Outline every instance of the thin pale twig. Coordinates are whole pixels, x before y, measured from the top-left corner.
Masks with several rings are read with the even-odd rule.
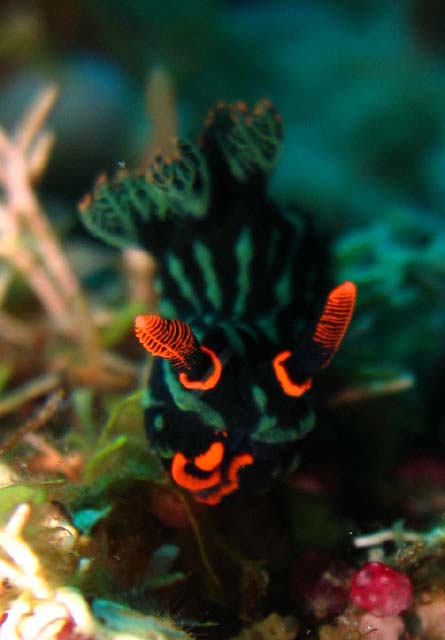
[[[81,469],[83,465],[83,461],[80,452],[75,452],[71,454],[64,455],[41,436],[39,434],[30,432],[24,436],[24,441],[31,445],[31,446],[42,454],[34,464],[35,470],[62,474],[67,478],[73,482],[79,481]],[[30,460],[27,465],[30,466]]]
[[[49,158],[55,142],[55,136],[53,132],[45,131],[39,134],[30,152],[28,162],[28,169],[31,181],[35,183],[38,178],[40,178],[48,163]]]
[[[48,373],[34,379],[20,387],[13,390],[3,396],[0,400],[0,417],[6,415],[15,411],[26,403],[34,400],[41,396],[46,394],[60,386],[60,379],[58,375],[54,373]]]
[[[59,91],[57,86],[53,84],[41,91],[37,98],[25,114],[18,126],[14,137],[18,147],[24,152],[28,149],[35,137],[42,128],[57,99]]]
[[[35,333],[34,328],[28,324],[0,310],[0,340],[8,343],[11,345],[28,348],[33,345]],[[1,291],[1,282],[0,285],[0,305],[2,300]]]
[[[109,351],[104,351],[101,355],[101,361],[104,367],[110,371],[125,377],[130,381],[135,380],[138,376],[140,372],[139,366],[120,355]]]
[[[127,279],[128,293],[130,300],[142,303],[148,308],[155,308],[157,299],[157,295],[154,289],[154,278],[156,270],[156,266],[153,257],[144,250],[131,247],[123,250],[122,257],[123,266]]]
[[[76,277],[63,252],[47,219],[41,210],[37,200],[32,191],[29,191],[25,201],[28,205],[22,209],[22,215],[26,220],[30,230],[37,240],[36,248],[45,264],[48,271],[52,276],[55,282],[57,282],[60,293],[67,301],[71,301],[79,291],[79,285]]]
[[[331,398],[329,402],[329,406],[333,407],[347,404],[351,404],[366,401],[382,395],[387,395],[399,393],[411,389],[415,383],[415,379],[412,374],[406,373],[390,380],[375,380],[365,385],[353,387],[348,387],[343,389]]]
[[[38,411],[35,415],[25,422],[22,426],[15,430],[8,440],[0,446],[0,456],[15,447],[27,435],[32,432],[34,432],[46,425],[60,408],[61,405],[64,399],[64,393],[62,389],[56,389],[47,399],[44,405]]]
[[[66,331],[71,324],[71,318],[68,309],[55,286],[44,267],[36,262],[35,257],[28,251],[24,249],[15,252],[10,257],[10,261],[23,276],[38,298],[48,314],[52,318],[55,323],[57,328]]]
[[[0,307],[7,293],[10,283],[12,279],[12,270],[9,264],[5,264],[0,266]],[[1,207],[0,209],[0,217],[1,215]]]
[[[0,180],[4,196],[0,204],[0,256],[16,271],[20,273],[36,295],[56,329],[77,345],[80,363],[84,359],[88,366],[78,367],[78,375],[84,375],[88,384],[122,385],[124,381],[131,382],[135,375],[131,368],[116,360],[104,358],[108,362],[102,362],[102,351],[97,330],[94,324],[90,306],[84,295],[79,282],[33,189],[32,180],[40,175],[46,163],[53,139],[51,135],[41,130],[57,97],[57,88],[51,85],[40,94],[22,119],[13,138],[0,129]],[[0,415],[5,405],[0,402]]]
[[[9,520],[5,528],[5,533],[9,536],[17,537],[20,536],[29,519],[31,512],[30,504],[24,503],[18,505]]]
[[[21,589],[26,590],[28,586],[27,581],[23,574],[5,560],[0,559],[0,574],[2,581]]]
[[[32,175],[42,169],[42,165],[51,144],[51,137],[41,133],[41,140],[35,140],[57,97],[57,90],[55,86],[50,86],[40,94],[23,119],[14,138],[10,139],[4,132],[0,138],[2,181],[6,195],[5,200],[7,209],[5,219],[14,220],[21,226],[24,233],[30,233],[34,239],[35,243],[32,249],[23,248],[21,256],[17,257],[14,250],[8,257],[17,265],[20,259],[22,269],[44,303],[49,314],[53,308],[57,319],[65,315],[64,324],[76,325],[70,305],[80,290],[79,283],[60,246],[49,222],[41,209],[30,182]],[[47,277],[44,287],[41,269],[38,275],[34,274],[35,260],[31,260],[32,253],[39,254],[42,266],[51,278],[53,287]],[[92,326],[83,308],[81,315],[78,319],[77,326]],[[28,260],[24,260],[24,253],[28,254]],[[32,143],[36,146],[32,149],[28,148]],[[11,227],[7,232],[13,232]]]
[[[48,598],[52,596],[52,591],[45,579],[40,574],[40,562],[37,556],[32,550],[22,537],[22,532],[28,521],[31,513],[31,508],[29,504],[24,503],[17,506],[13,514],[7,524],[4,530],[0,530],[0,544],[11,559],[19,571],[21,576],[27,581],[23,585],[28,589],[38,598]],[[2,567],[6,572],[8,564]],[[8,566],[15,571],[15,567]]]
[[[360,548],[366,548],[381,545],[386,542],[394,541],[398,539],[407,542],[418,542],[423,540],[422,535],[416,532],[406,531],[397,531],[389,529],[379,531],[354,537],[353,542],[355,547]]]

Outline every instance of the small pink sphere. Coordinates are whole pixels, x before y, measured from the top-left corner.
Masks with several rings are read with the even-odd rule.
[[[370,612],[377,617],[383,617],[397,614],[410,607],[413,599],[413,591],[411,581],[405,573],[398,571],[387,565],[379,562],[368,562],[353,574],[350,587],[350,597],[353,604],[359,608]]]

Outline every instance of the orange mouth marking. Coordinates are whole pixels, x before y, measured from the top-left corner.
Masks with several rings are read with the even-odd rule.
[[[234,457],[230,464],[227,476],[227,480],[207,495],[203,496],[198,495],[194,498],[199,502],[200,502],[210,505],[215,505],[221,502],[222,498],[236,491],[239,487],[239,482],[238,475],[240,470],[246,466],[254,464],[254,457],[249,453],[244,453]]]
[[[171,467],[171,474],[174,481],[180,486],[192,492],[197,501],[210,505],[219,504],[223,497],[239,489],[239,471],[246,466],[253,464],[255,458],[249,453],[244,453],[234,456],[229,465],[225,479],[221,471],[221,465],[225,451],[224,443],[215,440],[206,451],[191,460],[179,451],[174,454]],[[199,476],[193,473],[194,468],[200,474],[206,473],[205,477]]]

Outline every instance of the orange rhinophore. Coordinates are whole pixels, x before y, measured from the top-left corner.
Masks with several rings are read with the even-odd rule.
[[[200,347],[189,325],[178,320],[165,319],[158,315],[138,315],[135,320],[135,334],[145,349],[153,355],[165,358],[171,361],[172,365],[179,369],[189,369],[193,358]]]
[[[289,350],[283,351],[276,355],[272,363],[275,375],[284,392],[288,395],[298,397],[304,394],[312,385],[312,377],[320,369],[328,366],[338,349],[348,327],[352,316],[356,298],[356,286],[351,281],[346,281],[331,291],[328,297],[314,329],[304,341],[298,350],[294,354]],[[292,375],[288,372],[289,367]]]
[[[331,291],[326,302],[312,338],[314,342],[320,344],[322,348],[326,353],[326,359],[320,366],[323,368],[328,366],[337,351],[349,325],[352,316],[356,298],[356,287],[354,283],[346,281]]]
[[[222,370],[222,363],[212,349],[200,345],[191,328],[188,324],[179,320],[165,319],[158,315],[138,315],[135,320],[135,333],[140,342],[152,355],[168,359],[179,372],[179,379],[183,386],[189,389],[202,390],[207,390],[215,387],[220,378]]]

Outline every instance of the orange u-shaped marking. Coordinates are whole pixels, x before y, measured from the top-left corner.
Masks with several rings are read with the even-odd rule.
[[[312,381],[311,378],[300,384],[292,382],[288,375],[283,363],[291,356],[291,351],[287,350],[279,353],[273,360],[273,366],[276,377],[284,392],[288,395],[295,397],[301,397],[312,385]]]
[[[190,462],[181,452],[176,452],[173,458],[171,468],[171,474],[174,481],[180,486],[194,492],[211,488],[221,482],[221,474],[218,469],[212,472],[208,478],[198,478],[187,472],[185,468]]]
[[[222,371],[222,363],[214,351],[207,347],[201,346],[201,350],[209,355],[212,361],[213,369],[209,376],[204,379],[194,381],[189,379],[186,373],[182,372],[179,375],[179,379],[182,385],[187,389],[208,390],[214,388],[219,381]]]

